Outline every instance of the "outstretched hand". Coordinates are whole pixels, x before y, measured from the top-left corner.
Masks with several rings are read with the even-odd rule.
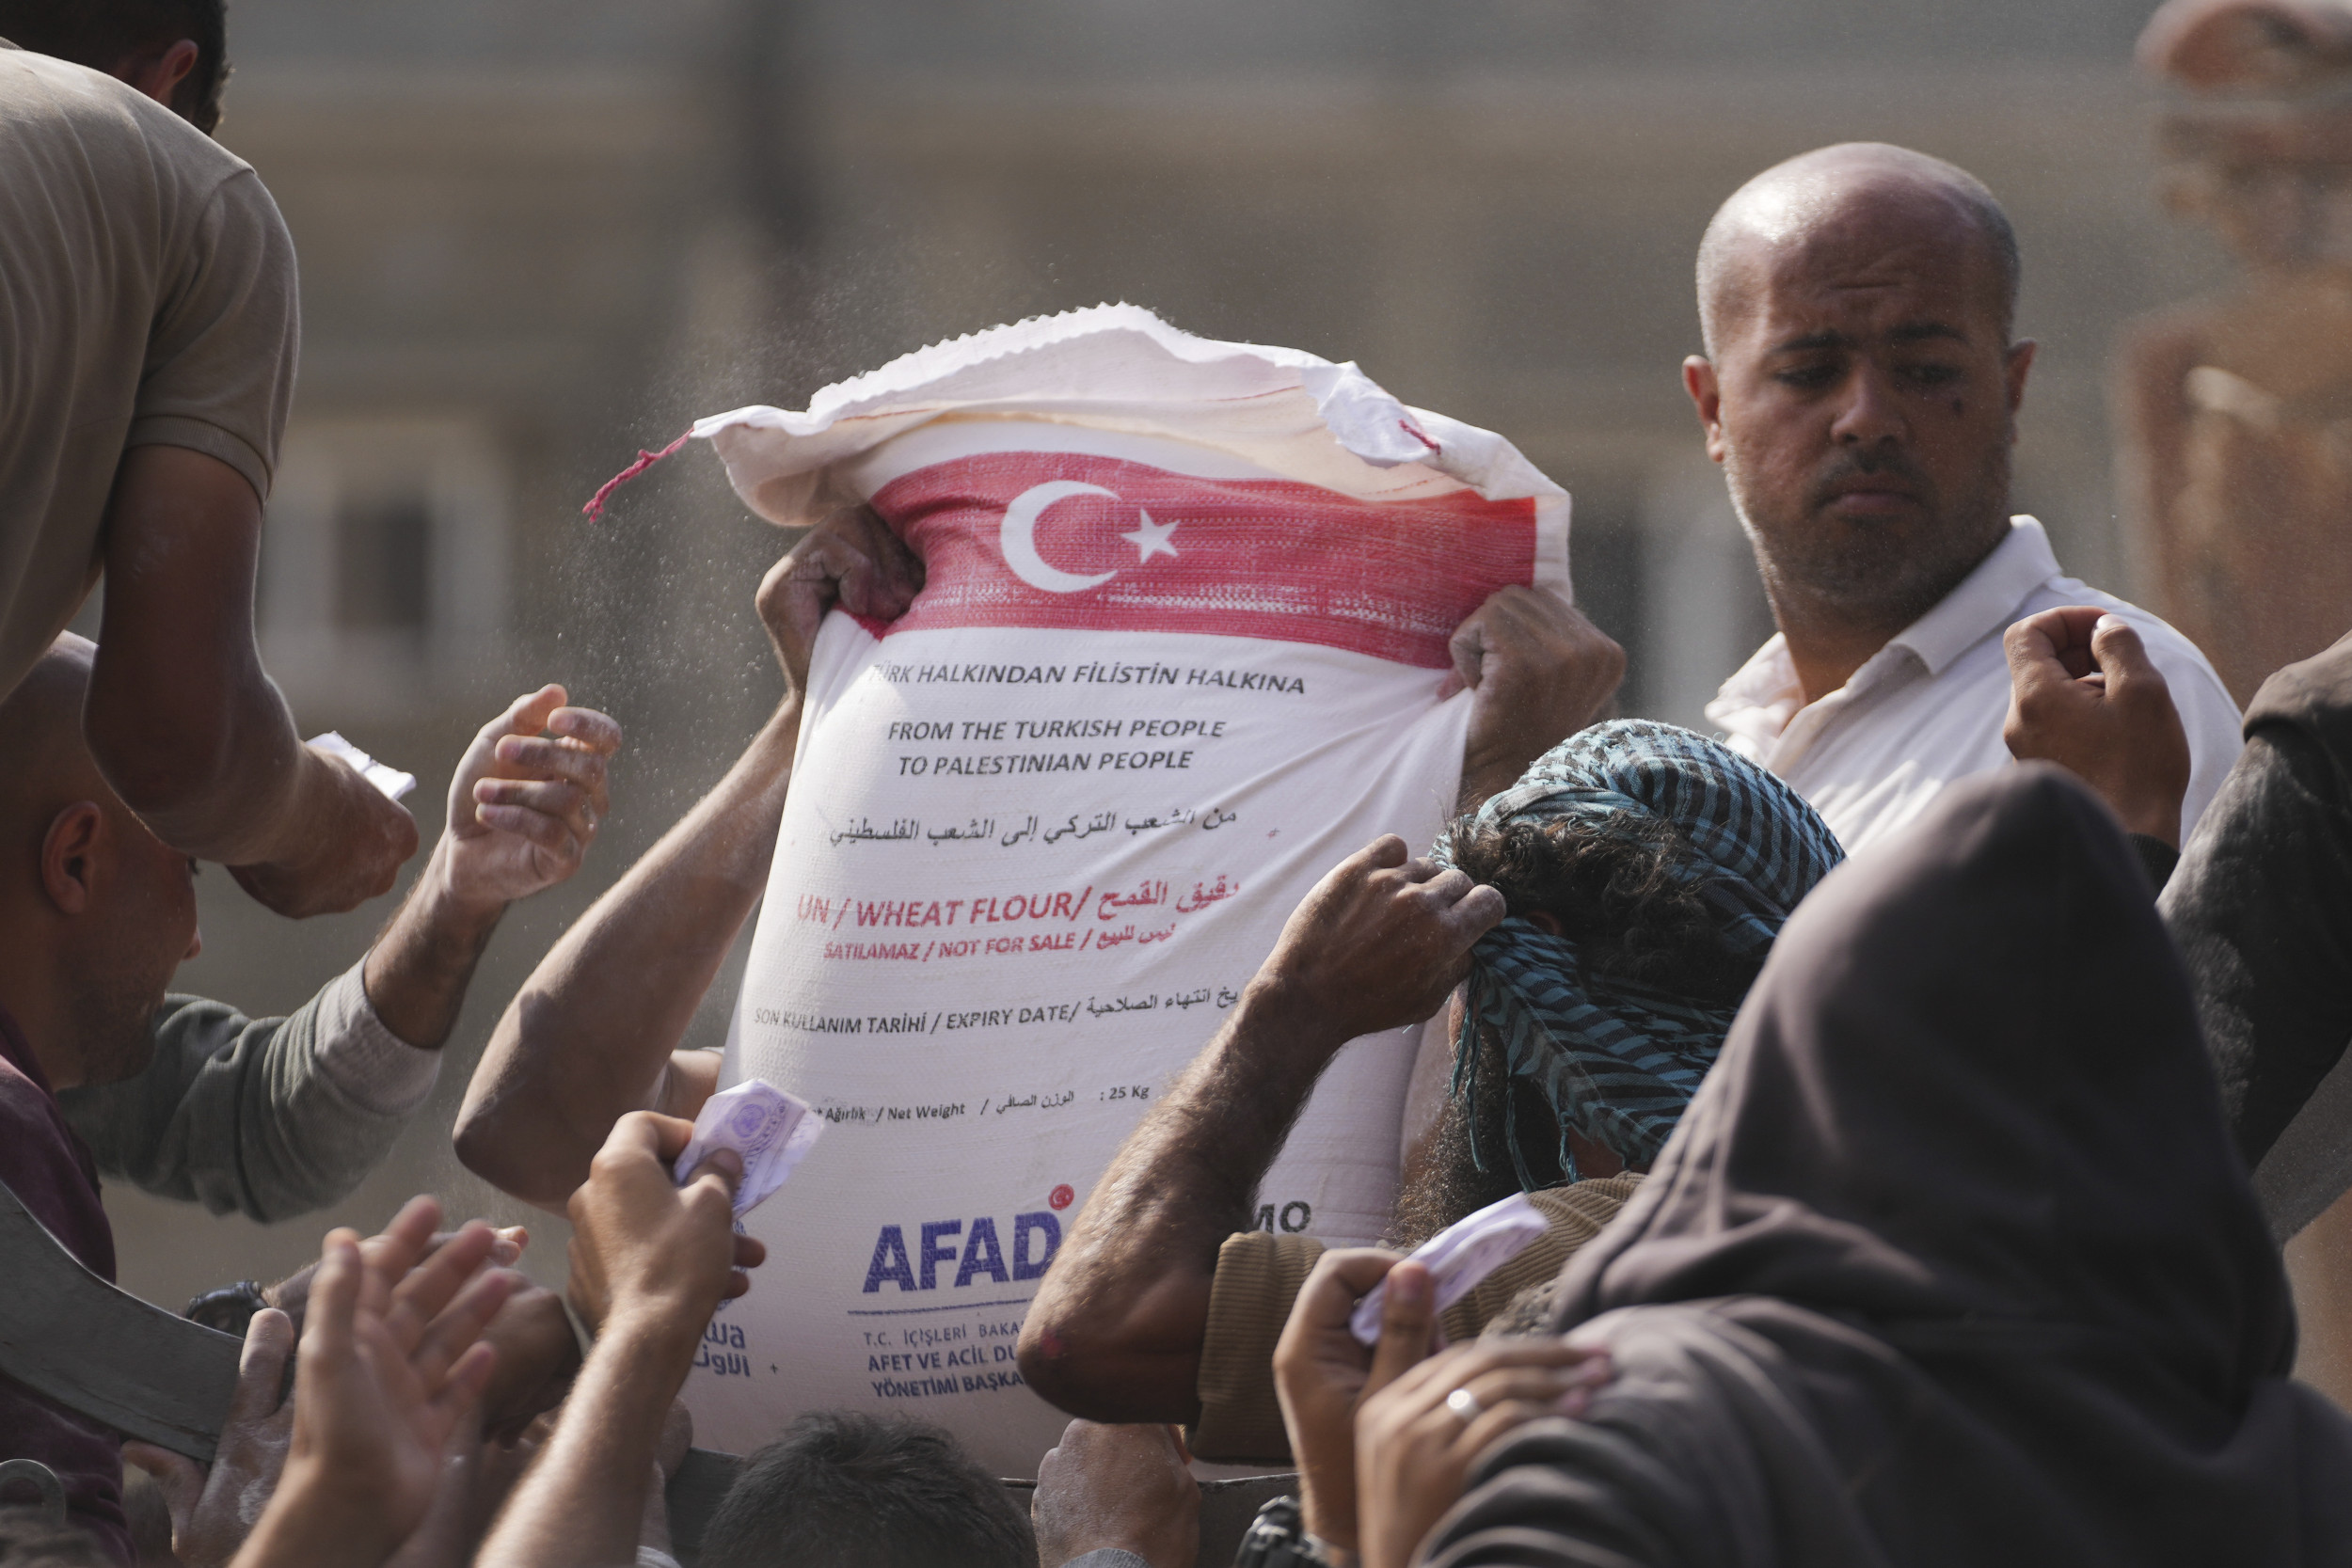
[[[615,721],[596,710],[568,705],[564,687],[549,685],[521,697],[479,731],[460,761],[450,789],[445,843],[450,893],[469,906],[502,906],[563,882],[576,872],[610,809],[606,769],[623,738]]]
[[[485,1266],[497,1240],[487,1225],[470,1224],[433,1249],[438,1205],[421,1196],[410,1201],[383,1234],[364,1241],[344,1227],[328,1233],[311,1286],[300,1349],[292,1438],[283,1478],[255,1533],[236,1558],[238,1568],[380,1563],[414,1531],[432,1504],[452,1434],[475,1407],[496,1359],[481,1334],[519,1281],[511,1272]]]
[[[1327,1039],[1338,1041],[1422,1022],[1433,1016],[1468,972],[1470,950],[1507,912],[1503,895],[1461,872],[1412,857],[1402,838],[1388,834],[1340,863],[1314,887],[1291,915],[1252,986],[1283,996]]]
[[[825,616],[836,605],[852,614],[888,622],[903,615],[926,582],[924,565],[869,506],[857,506],[835,513],[816,527],[766,574],[755,600],[793,694],[805,692],[813,644]]]
[[[2009,749],[2019,760],[2049,760],[2073,771],[2100,795],[2128,831],[2180,846],[2182,807],[2193,766],[2189,746],[2166,680],[2149,658],[2138,633],[2121,618],[2094,607],[2067,607],[2048,610],[2013,624],[2003,637],[2011,674],[2012,699],[2003,734]]]

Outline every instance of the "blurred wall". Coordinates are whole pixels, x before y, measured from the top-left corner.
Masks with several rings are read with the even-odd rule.
[[[2017,486],[2078,576],[2128,590],[2115,532],[2103,378],[2117,324],[2222,275],[2203,237],[2163,221],[2153,200],[2152,93],[2124,66],[2149,6],[2135,0],[1655,0],[1637,8],[1589,0],[1204,0],[1178,8],[1125,0],[828,0],[822,4],[508,0],[237,0],[225,141],[254,163],[285,209],[302,257],[307,336],[296,413],[265,548],[264,629],[273,664],[310,729],[335,727],[426,780],[414,800],[427,832],[464,738],[516,692],[553,678],[628,728],[610,824],[579,882],[509,915],[451,1043],[439,1092],[388,1167],[338,1211],[267,1229],[111,1191],[126,1285],[163,1301],[299,1263],[329,1222],[374,1226],[409,1191],[439,1190],[462,1212],[517,1212],[456,1171],[446,1136],[466,1076],[499,1011],[557,932],[722,770],[781,686],[749,606],[758,573],[787,542],[733,499],[707,451],[690,449],[631,484],[594,524],[578,508],[603,479],[701,414],[755,402],[801,406],[818,387],[926,342],[1025,315],[1126,298],[1193,330],[1351,357],[1404,399],[1502,431],[1577,495],[1571,562],[1582,601],[1634,656],[1627,709],[1685,721],[1770,628],[1752,567],[1678,386],[1678,360],[1697,346],[1691,257],[1713,206],[1769,162],[1831,140],[1883,137],[1952,158],[1988,180],[2017,218],[2027,261],[2021,329],[2043,342],[2026,405]],[[207,948],[182,984],[257,1011],[288,1009],[360,954],[389,905],[294,927],[260,914],[217,873],[201,882]],[[561,1275],[562,1222],[541,1218],[537,1272]],[[698,1044],[721,1039],[731,973],[695,1025]]]

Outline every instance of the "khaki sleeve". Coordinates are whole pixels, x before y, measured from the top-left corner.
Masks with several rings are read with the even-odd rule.
[[[239,169],[217,186],[170,262],[173,271],[162,280],[127,446],[169,445],[204,452],[235,469],[267,499],[293,391],[299,343],[298,284],[293,241],[272,198],[251,169]]]
[[[1485,1279],[1445,1311],[1440,1319],[1450,1343],[1476,1338],[1527,1290],[1550,1283],[1577,1252],[1606,1227],[1638,1190],[1643,1176],[1629,1172],[1613,1177],[1588,1180],[1529,1194],[1530,1201],[1549,1222],[1547,1232]]]
[[[1197,1385],[1202,1414],[1185,1436],[1192,1452],[1200,1459],[1226,1463],[1292,1464],[1290,1449],[1275,1390],[1271,1357],[1294,1304],[1325,1245],[1310,1237],[1253,1231],[1233,1234],[1221,1245],[1214,1279]]]

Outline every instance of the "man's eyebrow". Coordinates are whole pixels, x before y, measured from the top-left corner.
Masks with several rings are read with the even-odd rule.
[[[1968,341],[1965,333],[1958,327],[1943,322],[1925,320],[1899,325],[1888,333],[1889,341],[1899,345],[1933,340],[1945,340],[1964,343]],[[1793,354],[1836,349],[1849,349],[1858,346],[1858,339],[1832,328],[1788,340],[1774,345],[1770,352],[1775,354]]]
[[[1895,343],[1909,343],[1931,340],[1948,340],[1965,344],[1968,340],[1965,333],[1955,325],[1934,321],[1918,321],[1899,325],[1888,335]]]

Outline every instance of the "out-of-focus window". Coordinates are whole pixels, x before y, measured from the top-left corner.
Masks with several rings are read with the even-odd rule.
[[[405,417],[306,420],[290,427],[264,531],[260,617],[264,657],[305,717],[416,718],[470,691],[485,672],[501,669],[509,618],[511,475],[493,431],[469,419]]]

